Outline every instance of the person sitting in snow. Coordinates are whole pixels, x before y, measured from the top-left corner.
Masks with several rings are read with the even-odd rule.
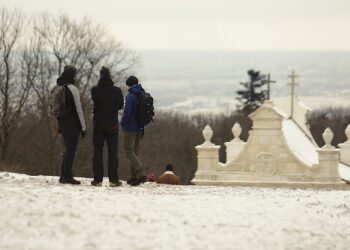
[[[159,177],[158,181],[156,182],[159,184],[179,185],[180,185],[180,178],[174,174],[174,169],[173,165],[169,164],[168,164],[165,169],[166,169],[165,173]]]

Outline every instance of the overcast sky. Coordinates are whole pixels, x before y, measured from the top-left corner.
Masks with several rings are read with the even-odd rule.
[[[350,50],[350,0],[122,0],[0,0],[0,6],[17,7],[29,13],[36,13],[42,11],[48,11],[54,13],[66,13],[74,17],[90,16],[107,26],[113,34],[132,49],[194,49],[207,50],[211,49],[230,50]]]

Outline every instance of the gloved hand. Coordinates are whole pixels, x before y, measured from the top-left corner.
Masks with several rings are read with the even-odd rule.
[[[86,135],[86,130],[82,131],[81,132],[81,139],[85,139],[84,138]]]

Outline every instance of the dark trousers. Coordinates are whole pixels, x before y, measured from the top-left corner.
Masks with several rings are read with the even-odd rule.
[[[93,134],[94,153],[93,160],[93,164],[94,180],[97,182],[102,182],[104,174],[103,163],[103,148],[105,141],[107,142],[108,152],[108,174],[110,182],[114,182],[118,181],[118,129],[114,128],[110,129],[102,130],[94,129]]]
[[[59,125],[61,134],[62,134],[65,150],[63,157],[61,168],[61,177],[68,178],[69,178],[73,177],[72,170],[73,165],[77,146],[80,132],[80,129],[78,124],[75,118],[70,115],[59,120]]]

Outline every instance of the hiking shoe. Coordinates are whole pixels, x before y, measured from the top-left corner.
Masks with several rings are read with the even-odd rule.
[[[109,182],[109,186],[112,187],[122,186],[122,182],[118,180],[119,181],[113,182]]]
[[[139,178],[132,178],[128,180],[127,183],[128,184],[132,186],[136,186],[140,185],[140,183]]]
[[[141,184],[145,183],[147,180],[148,179],[147,176],[142,176],[138,178],[140,183]]]
[[[92,182],[91,180],[91,185],[94,186],[101,187],[102,186],[102,182],[97,182],[93,180]]]
[[[68,178],[60,177],[59,182],[59,183],[64,184],[80,185],[81,183],[81,182],[73,178],[74,177]]]
[[[128,182],[126,183],[130,185],[130,183],[135,181],[137,179],[135,178],[131,178],[127,181]]]

